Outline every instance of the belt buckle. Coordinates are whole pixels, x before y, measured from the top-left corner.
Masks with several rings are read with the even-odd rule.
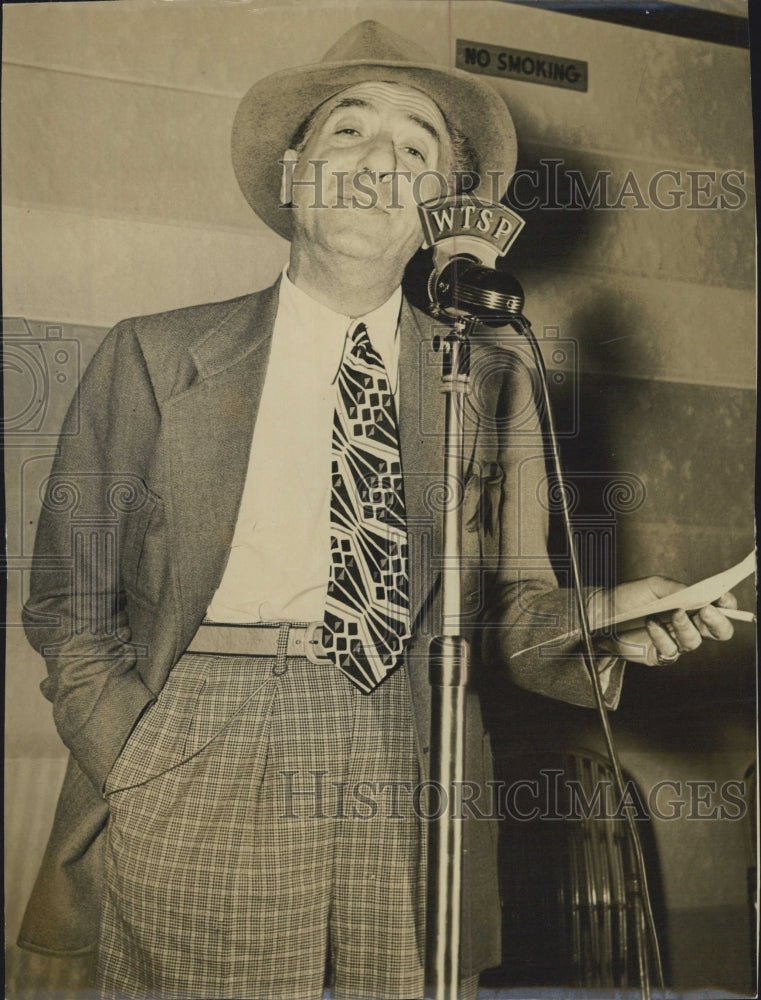
[[[321,636],[323,623],[319,621],[313,621],[306,626],[305,633],[305,656],[311,663],[317,665],[328,664],[334,662],[328,657],[324,653]]]

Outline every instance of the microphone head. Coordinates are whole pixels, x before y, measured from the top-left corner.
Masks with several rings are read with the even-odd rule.
[[[497,327],[508,324],[522,313],[525,299],[520,283],[509,273],[481,266],[472,257],[461,255],[451,258],[440,273],[434,272],[429,287],[432,304],[437,312],[452,317],[476,318],[485,325]]]

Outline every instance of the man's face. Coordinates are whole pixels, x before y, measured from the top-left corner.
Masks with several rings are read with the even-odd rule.
[[[447,175],[451,168],[451,147],[444,119],[436,104],[421,91],[402,85],[380,82],[368,82],[346,89],[323,104],[316,113],[302,150],[286,152],[286,160],[299,160],[291,170],[294,183],[291,197],[294,219],[294,241],[307,240],[316,248],[358,259],[393,258],[404,266],[421,244],[422,236],[416,202],[441,195],[443,188],[432,172]]]

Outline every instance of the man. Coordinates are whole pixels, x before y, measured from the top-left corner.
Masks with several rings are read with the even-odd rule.
[[[402,299],[403,270],[422,242],[415,197],[439,194],[437,179],[466,171],[507,182],[515,162],[514,129],[502,100],[478,78],[434,66],[426,54],[373,21],[344,34],[319,63],[262,80],[243,99],[233,131],[233,159],[243,192],[261,219],[292,242],[288,269],[273,288],[243,298],[120,323],[107,337],[79,387],[80,433],[64,438],[43,505],[26,624],[50,671],[43,687],[71,757],[53,832],[20,942],[64,955],[99,946],[99,986],[102,996],[292,999],[321,997],[327,968],[337,997],[400,1000],[424,994],[425,824],[415,792],[425,778],[428,749],[427,642],[439,629],[441,406],[438,373],[425,352],[434,324]],[[466,529],[465,617],[478,671],[501,671],[534,690],[586,705],[592,702],[585,671],[572,641],[556,643],[554,658],[515,653],[573,628],[572,600],[558,588],[545,549],[546,516],[534,500],[544,478],[541,440],[526,380],[494,345],[474,345],[473,366],[481,391],[467,418],[468,469],[462,491]],[[488,822],[468,822],[461,972],[471,995],[479,970],[499,961],[494,835]],[[622,678],[622,657],[665,664],[709,637],[727,639],[732,627],[718,607],[707,607],[691,619],[682,611],[608,644],[598,664],[607,702],[615,707]],[[468,778],[484,789],[491,768],[475,690],[469,693],[467,732]],[[115,529],[97,550],[71,540],[71,506]],[[655,578],[615,588],[615,606],[624,611],[679,585]]]

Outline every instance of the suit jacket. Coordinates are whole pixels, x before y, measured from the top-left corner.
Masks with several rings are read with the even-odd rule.
[[[49,673],[41,688],[53,705],[55,724],[71,753],[49,843],[18,940],[22,946],[56,955],[84,954],[97,946],[102,856],[100,836],[108,816],[103,784],[141,714],[154,699],[199,626],[224,571],[243,488],[251,439],[266,371],[277,300],[278,286],[233,300],[123,321],[108,334],[85,374],[69,414],[44,499],[25,623],[30,642],[44,655]],[[475,671],[500,671],[524,687],[580,704],[593,704],[584,668],[568,643],[559,645],[556,658],[509,654],[570,630],[574,623],[568,592],[559,590],[546,553],[547,513],[537,498],[546,472],[528,372],[513,355],[486,341],[474,346],[472,390],[467,409],[465,487],[447,499],[441,483],[443,416],[439,361],[430,346],[434,322],[404,302],[400,322],[400,436],[409,530],[413,635],[406,658],[422,768],[427,763],[430,699],[427,672],[427,641],[437,630],[442,511],[447,501],[465,505],[464,632],[471,638]],[[488,967],[499,962],[499,906],[496,871],[496,835],[491,822],[467,823],[463,971]],[[482,786],[491,777],[491,759],[474,684],[468,696],[467,739],[468,777]],[[617,701],[622,669],[616,665],[607,693],[610,705]]]

